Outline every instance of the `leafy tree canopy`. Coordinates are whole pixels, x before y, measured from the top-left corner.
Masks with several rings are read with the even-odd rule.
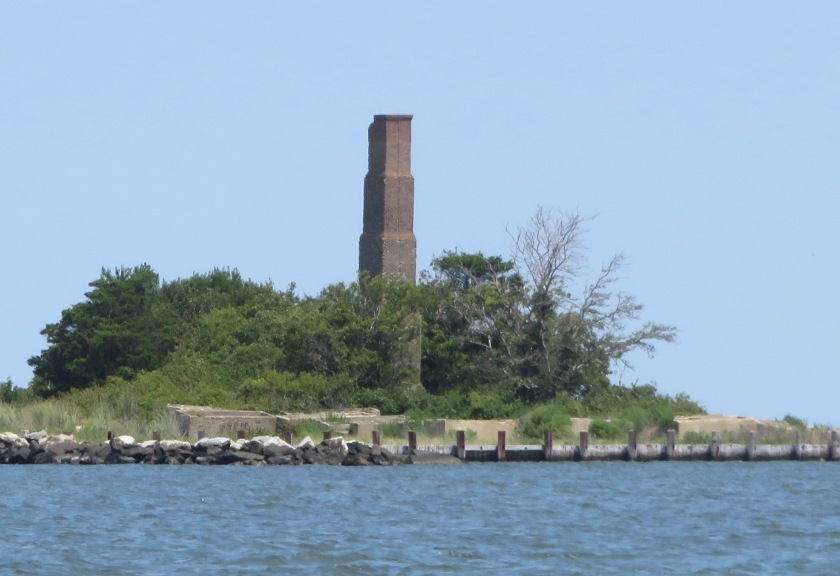
[[[373,404],[390,410],[485,417],[509,416],[527,405],[555,400],[611,398],[610,372],[627,364],[627,356],[638,349],[653,355],[656,343],[674,340],[674,327],[639,320],[643,307],[631,296],[615,289],[616,275],[625,262],[619,254],[588,278],[583,233],[584,219],[577,215],[558,215],[539,207],[526,226],[510,232],[513,246],[511,257],[452,251],[435,258],[416,286],[398,281],[361,275],[357,282],[332,284],[313,297],[298,297],[293,286],[279,292],[270,284],[244,280],[236,270],[219,269],[166,283],[147,265],[102,271],[81,302],[61,312],[60,320],[43,328],[49,346],[29,361],[35,372],[30,389],[44,397],[106,385],[153,392],[160,401],[206,401],[278,411],[337,407],[344,404]],[[422,341],[421,373],[416,375],[412,355],[417,353],[418,336]]]

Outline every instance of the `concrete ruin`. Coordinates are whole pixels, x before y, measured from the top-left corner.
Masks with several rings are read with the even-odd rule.
[[[220,409],[202,406],[178,405],[170,405],[166,408],[178,424],[181,434],[187,439],[198,439],[204,437],[237,437],[238,432],[242,431],[249,435],[271,433],[275,432],[277,427],[277,416],[261,411],[233,410]]]
[[[678,433],[681,438],[687,433],[691,432],[703,434],[710,434],[715,431],[720,432],[747,434],[754,432],[758,433],[760,437],[766,437],[773,434],[789,434],[793,433],[793,428],[788,422],[781,420],[773,420],[736,416],[727,416],[720,414],[706,414],[702,415],[680,416],[675,418]]]

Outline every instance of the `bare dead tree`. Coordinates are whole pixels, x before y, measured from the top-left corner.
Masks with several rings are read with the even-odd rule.
[[[562,290],[570,279],[579,276],[583,259],[583,248],[582,239],[584,218],[578,214],[564,214],[558,218],[553,215],[552,210],[538,205],[536,212],[531,216],[527,225],[508,232],[514,242],[513,251],[513,259],[519,268],[523,268],[536,291],[545,294],[549,294],[558,289]]]
[[[657,342],[674,342],[677,330],[672,326],[648,322],[636,328],[643,307],[633,296],[614,289],[618,272],[625,264],[624,256],[619,254],[610,259],[600,270],[594,281],[577,294],[572,294],[573,285],[580,284],[586,261],[583,239],[585,218],[576,213],[555,216],[550,209],[539,206],[525,227],[517,228],[514,233],[508,232],[513,241],[513,260],[529,282],[535,306],[550,306],[561,321],[550,321],[544,309],[532,315],[540,325],[539,346],[542,350],[544,368],[549,377],[565,377],[552,367],[552,348],[587,341],[587,345],[577,350],[578,362],[572,370],[580,370],[606,356],[612,362],[622,368],[632,368],[626,358],[631,351],[642,350],[652,357]],[[571,338],[558,337],[558,331]]]

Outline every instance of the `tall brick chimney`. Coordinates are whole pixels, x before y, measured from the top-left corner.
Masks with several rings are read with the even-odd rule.
[[[369,272],[372,277],[382,275],[416,284],[416,238],[413,232],[414,200],[414,179],[411,173],[411,125],[412,115],[376,115],[368,130],[369,148],[369,164],[364,186],[364,200],[363,231],[360,238],[359,269]]]

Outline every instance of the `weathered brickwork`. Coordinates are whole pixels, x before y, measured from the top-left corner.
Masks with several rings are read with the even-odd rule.
[[[369,164],[364,186],[364,204],[363,231],[360,238],[359,269],[369,272],[371,276],[384,276],[401,279],[412,283],[416,283],[416,239],[413,231],[414,193],[414,179],[411,173],[411,115],[376,115],[368,130],[369,150]]]

